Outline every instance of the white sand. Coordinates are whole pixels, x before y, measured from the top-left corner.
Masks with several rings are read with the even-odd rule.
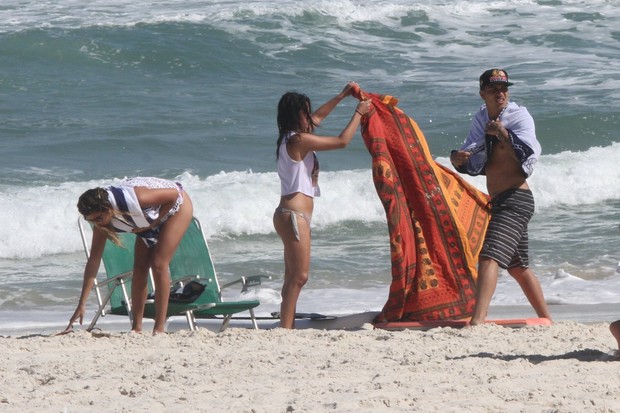
[[[602,360],[614,350],[615,343],[606,323],[584,324],[571,321],[561,321],[552,326],[513,329],[492,325],[466,329],[441,329],[391,332],[382,330],[330,331],[312,329],[291,331],[232,328],[218,335],[204,328],[194,333],[184,330],[154,337],[149,334],[109,333],[97,337],[81,330],[64,336],[29,336],[1,338],[2,360],[0,364],[0,412],[7,412],[283,412],[620,412],[620,362]]]

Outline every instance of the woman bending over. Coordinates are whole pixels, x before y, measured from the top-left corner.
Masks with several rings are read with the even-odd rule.
[[[110,240],[116,244],[121,245],[117,232],[131,232],[137,234],[134,250],[134,262],[131,295],[133,317],[132,331],[141,332],[145,304],[147,296],[148,269],[152,270],[155,286],[155,323],[153,329],[153,334],[165,332],[170,285],[169,264],[193,217],[192,201],[179,183],[152,177],[124,179],[118,186],[90,189],[80,196],[77,207],[81,215],[93,225],[93,230],[90,254],[85,267],[81,294],[78,305],[65,331],[70,330],[76,321],[83,322],[86,302],[98,272],[106,240]]]

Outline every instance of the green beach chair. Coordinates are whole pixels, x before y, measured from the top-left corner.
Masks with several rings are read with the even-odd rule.
[[[241,284],[241,292],[245,292],[250,287],[260,285],[263,278],[270,278],[264,275],[244,276],[221,287],[215,270],[210,252],[199,221],[195,217],[186,232],[170,264],[171,279],[173,283],[180,281],[184,283],[188,275],[205,286],[205,290],[193,304],[200,306],[186,315],[193,320],[188,322],[196,327],[196,319],[210,319],[222,317],[221,331],[225,330],[232,316],[240,312],[248,311],[254,328],[259,329],[253,309],[261,303],[257,300],[229,301],[222,301],[221,289],[237,284]],[[173,306],[172,301],[168,306]]]
[[[173,301],[169,302],[167,317],[176,316],[185,316],[191,331],[197,329],[196,318],[223,318],[220,332],[226,328],[232,315],[244,311],[249,311],[254,329],[258,327],[253,309],[261,303],[257,300],[223,302],[221,291],[208,246],[199,221],[194,217],[170,264],[171,288],[175,289],[191,281],[197,281],[206,288],[196,300],[190,303]],[[124,247],[117,246],[110,241],[106,242],[102,258],[107,278],[103,281],[95,280],[94,287],[98,308],[87,330],[92,330],[100,317],[108,314],[126,316],[132,321],[131,300],[131,281],[133,270],[135,234],[127,233],[118,233]],[[248,287],[260,285],[261,279],[269,277],[258,276],[244,277],[225,285],[224,287],[240,283],[242,287],[241,291],[246,291]],[[80,217],[78,224],[86,256],[89,256],[89,244],[84,226],[84,220]],[[153,319],[155,315],[154,301],[149,299],[145,304],[144,317]],[[153,292],[153,280],[149,276],[149,293]],[[109,303],[109,310],[105,309]]]

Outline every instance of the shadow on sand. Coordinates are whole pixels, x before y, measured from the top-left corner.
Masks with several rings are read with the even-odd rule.
[[[453,360],[475,357],[480,358],[487,358],[508,361],[523,359],[533,364],[537,364],[548,361],[574,359],[582,362],[605,361],[613,361],[618,360],[616,357],[599,350],[589,349],[585,349],[583,350],[573,351],[563,354],[546,356],[538,354],[508,355],[510,354],[496,354],[484,352],[464,356],[449,358]]]

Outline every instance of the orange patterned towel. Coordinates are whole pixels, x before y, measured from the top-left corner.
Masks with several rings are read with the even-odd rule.
[[[358,99],[371,98],[374,108],[362,121],[362,137],[372,157],[373,179],[377,192],[386,212],[391,245],[392,279],[388,300],[374,322],[460,319],[471,316],[475,302],[475,283],[477,276],[477,257],[483,242],[489,217],[486,208],[488,196],[468,184],[457,174],[433,160],[423,134],[416,122],[395,106],[398,101],[393,97],[368,93],[356,88],[354,94]]]

